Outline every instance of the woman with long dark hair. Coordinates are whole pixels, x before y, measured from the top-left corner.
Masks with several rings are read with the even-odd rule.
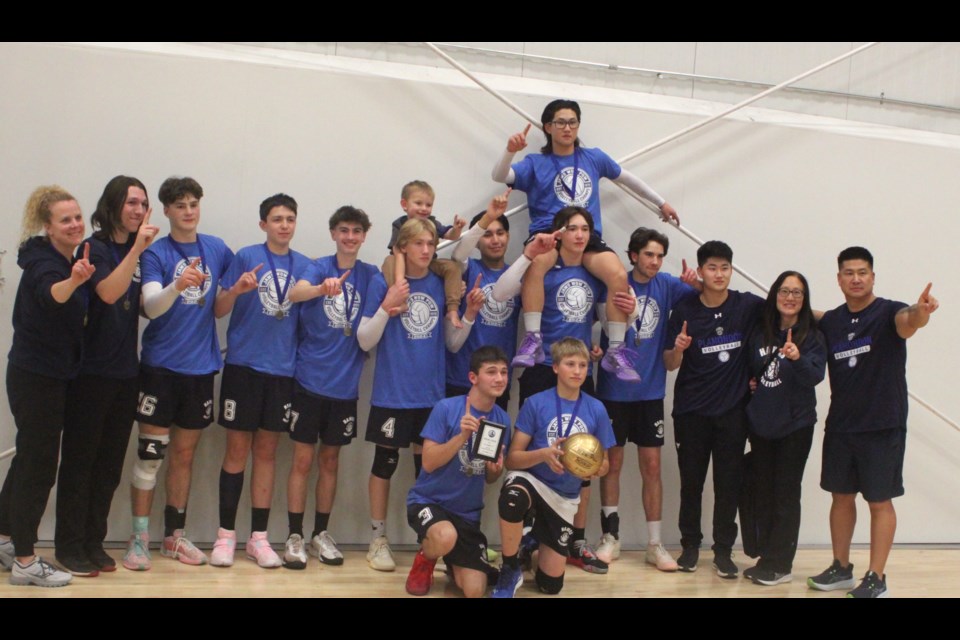
[[[797,271],[784,271],[775,281],[769,292],[763,309],[761,322],[750,341],[751,368],[755,376],[755,390],[747,409],[752,457],[757,540],[760,556],[756,565],[743,573],[756,584],[771,586],[792,580],[792,564],[795,556],[800,524],[802,477],[811,446],[816,418],[815,386],[824,379],[826,360],[825,340],[817,327],[810,303],[809,287],[806,278]]]
[[[123,464],[138,398],[138,320],[140,308],[139,258],[158,232],[158,228],[149,223],[150,211],[145,185],[136,178],[121,175],[113,178],[106,185],[90,221],[95,232],[86,241],[90,247],[90,261],[96,270],[86,286],[89,301],[88,320],[84,329],[84,357],[80,372],[69,391],[62,444],[62,457],[57,486],[56,556],[59,564],[76,576],[94,576],[100,571],[116,571],[116,562],[103,549],[111,501],[122,476]]]
[[[23,269],[13,310],[13,342],[8,358],[6,383],[9,402],[16,427],[16,452],[0,493],[0,564],[11,569],[10,584],[61,587],[72,581],[70,576],[34,554],[38,528],[56,475],[69,386],[80,370],[83,347],[83,328],[87,311],[85,284],[95,271],[89,260],[89,245],[75,261],[74,252],[83,240],[85,227],[82,213],[76,199],[60,186],[39,186],[30,196],[24,210],[18,265]]]

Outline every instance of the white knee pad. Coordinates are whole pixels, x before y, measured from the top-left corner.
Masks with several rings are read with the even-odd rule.
[[[151,434],[139,434],[138,439],[138,457],[133,468],[132,486],[137,489],[149,491],[155,488],[157,475],[164,459],[167,446],[170,440],[169,435]]]

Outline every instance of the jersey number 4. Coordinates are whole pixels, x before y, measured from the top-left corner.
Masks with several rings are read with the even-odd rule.
[[[395,429],[395,418],[391,417],[382,425],[380,430],[386,437],[391,439],[394,437]]]

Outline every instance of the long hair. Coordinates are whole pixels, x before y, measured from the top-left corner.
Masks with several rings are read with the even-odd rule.
[[[576,114],[578,121],[582,119],[580,106],[576,101],[563,99],[557,99],[547,104],[541,116],[541,122],[546,140],[546,145],[541,148],[541,154],[549,154],[553,152],[552,147],[552,136],[546,132],[546,124],[552,122],[557,111],[564,109],[568,109],[573,110]],[[580,147],[579,137],[575,137],[574,147]]]
[[[44,185],[36,188],[29,197],[25,205],[21,227],[20,245],[22,245],[32,237],[38,234],[51,219],[51,206],[59,202],[70,201],[76,201],[75,197],[58,185]]]
[[[799,271],[788,270],[780,274],[769,290],[762,313],[763,346],[768,347],[780,347],[778,343],[780,330],[780,314],[777,308],[777,302],[778,292],[787,278],[793,276],[800,280],[804,291],[801,307],[798,315],[796,329],[793,333],[793,342],[798,345],[802,345],[807,335],[817,326],[810,303],[810,289],[806,278]]]
[[[103,192],[99,199],[95,210],[91,216],[91,225],[94,230],[93,236],[104,241],[111,240],[116,230],[122,227],[121,214],[127,198],[129,186],[138,187],[147,195],[147,189],[140,180],[134,177],[119,175],[111,179],[104,188]],[[149,209],[149,197],[146,203]]]

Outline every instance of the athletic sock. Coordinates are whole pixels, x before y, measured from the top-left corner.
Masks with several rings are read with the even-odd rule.
[[[541,321],[542,313],[538,312],[524,312],[523,316],[525,331],[539,333],[541,330]]]
[[[140,533],[144,533],[148,532],[149,526],[149,516],[132,516],[132,532],[135,534]]]
[[[661,521],[647,521],[648,535],[648,544],[661,544]]]
[[[299,535],[303,538],[303,527],[304,513],[302,512],[297,513],[288,511],[288,519],[289,535]]]
[[[330,513],[323,513],[319,512],[315,512],[315,521],[314,530],[312,536],[317,536],[321,532],[326,531],[329,523]]]
[[[607,329],[609,340],[609,346],[611,347],[619,345],[624,343],[626,330],[626,322],[608,322]]]
[[[270,512],[270,508],[255,508],[251,508],[251,532],[262,532],[267,531]]]
[[[181,510],[176,507],[170,505],[166,505],[164,511],[164,537],[172,536],[176,530],[185,528],[185,509]]]
[[[604,534],[608,533],[614,536],[615,539],[619,539],[619,515],[616,507],[603,507],[601,515],[601,527]],[[612,509],[612,512],[607,512],[608,509]]]
[[[244,480],[244,472],[230,473],[221,468],[219,479],[219,506],[220,528],[232,531],[236,529],[236,518]]]
[[[371,519],[371,525],[373,533],[373,537],[376,538],[385,536],[385,520],[377,520]]]

